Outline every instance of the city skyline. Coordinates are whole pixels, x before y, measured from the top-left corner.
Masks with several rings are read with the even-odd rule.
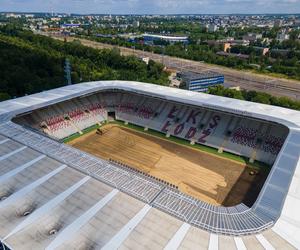
[[[40,0],[4,0],[0,5],[0,11],[15,12],[54,12],[65,13],[88,14],[295,14],[300,13],[300,0],[285,0],[281,1],[277,0],[272,1],[260,0],[248,1],[250,0],[215,0],[211,1],[205,0],[188,0],[184,1],[176,0],[165,0],[167,1],[155,0],[151,1],[145,0],[66,0],[63,2],[55,0],[45,2]]]

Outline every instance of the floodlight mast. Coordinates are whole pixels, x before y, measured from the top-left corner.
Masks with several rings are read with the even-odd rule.
[[[65,61],[65,68],[64,66],[65,76],[67,81],[67,85],[72,85],[71,74],[71,67],[70,62],[68,58],[66,58]]]

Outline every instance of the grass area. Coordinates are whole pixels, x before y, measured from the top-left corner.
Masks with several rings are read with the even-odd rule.
[[[217,149],[204,145],[199,144],[191,145],[189,141],[184,139],[172,136],[167,139],[165,133],[160,132],[155,130],[149,129],[146,131],[144,131],[144,127],[128,123],[127,125],[122,121],[115,120],[109,124],[114,124],[141,132],[142,133],[149,134],[156,137],[189,147],[208,153],[213,154],[219,157],[222,157],[228,159],[245,164],[249,167],[262,170],[270,171],[271,166],[262,162],[255,161],[254,163],[250,163],[248,158],[227,152],[219,153]],[[70,135],[70,136],[63,139],[63,143],[67,143],[78,138],[83,135],[93,131],[101,127],[97,124],[83,130],[83,134],[78,133]]]
[[[245,73],[249,73],[257,76],[261,76],[270,77],[271,81],[273,79],[271,78],[283,79],[297,81],[300,83],[300,79],[299,79],[296,77],[291,77],[287,75],[281,73],[271,72],[261,72],[260,70],[252,69],[242,69],[226,66],[218,64],[214,64],[205,62],[204,64],[208,65],[212,67],[219,67],[225,69],[237,71]]]

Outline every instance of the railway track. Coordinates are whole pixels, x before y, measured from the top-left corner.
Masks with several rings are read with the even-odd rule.
[[[133,55],[139,57],[148,57],[155,61],[163,63],[167,67],[176,70],[186,70],[198,73],[205,71],[217,71],[225,76],[225,84],[229,86],[238,86],[243,89],[261,91],[269,93],[278,96],[285,96],[293,99],[300,100],[300,81],[261,75],[249,72],[244,72],[215,65],[211,65],[200,62],[163,55],[161,55],[134,49],[105,44],[85,39],[79,39],[83,45],[95,48],[108,48],[106,49],[118,48],[123,55]],[[51,35],[52,38],[62,40],[65,38]],[[70,41],[78,38],[66,38]],[[48,36],[50,34],[42,34]]]

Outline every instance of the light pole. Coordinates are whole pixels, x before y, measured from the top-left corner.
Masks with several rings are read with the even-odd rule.
[[[65,68],[64,66],[65,76],[67,81],[67,85],[71,85],[72,84],[71,77],[71,67],[70,62],[68,58],[66,58],[65,61]]]

